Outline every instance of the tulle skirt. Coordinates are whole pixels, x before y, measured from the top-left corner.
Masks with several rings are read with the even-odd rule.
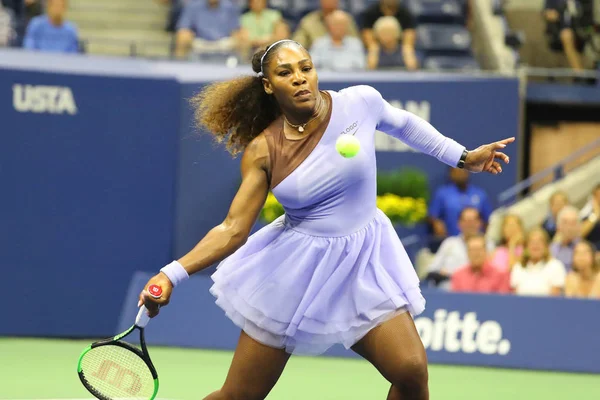
[[[216,303],[232,321],[254,339],[271,347],[285,348],[288,353],[317,355],[338,342],[349,348],[376,326],[407,310],[415,317],[425,309],[425,301],[419,288],[419,279],[389,219],[378,209],[375,216],[363,229],[348,235],[336,237],[322,237],[300,232],[287,225],[283,216],[251,236],[245,245],[221,263],[212,277],[214,283],[210,290],[216,298]]]

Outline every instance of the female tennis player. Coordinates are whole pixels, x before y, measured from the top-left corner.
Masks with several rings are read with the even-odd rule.
[[[188,254],[164,267],[146,285],[157,284],[165,289],[158,300],[141,291],[140,300],[154,317],[168,301],[173,288],[193,274],[223,259],[212,277],[214,284],[211,289],[217,304],[242,331],[229,372],[222,387],[204,399],[264,399],[278,380],[291,354],[320,354],[336,343],[341,343],[371,362],[391,384],[387,400],[428,399],[428,378],[426,354],[411,317],[422,313],[425,305],[414,268],[389,220],[376,206],[376,166],[374,136],[377,129],[395,137],[451,166],[458,166],[473,172],[486,171],[496,175],[502,171],[501,163],[510,161],[501,150],[515,138],[510,138],[469,151],[413,114],[391,107],[373,87],[357,86],[338,91],[319,91],[317,74],[308,52],[297,42],[287,40],[277,42],[254,55],[252,65],[257,74],[207,86],[194,100],[197,120],[234,154],[243,152],[241,166],[242,182],[224,221],[209,232]],[[270,189],[285,208],[285,215],[247,238],[261,210]],[[336,150],[336,142],[340,135],[354,135],[360,143],[360,151],[353,158],[343,158]]]

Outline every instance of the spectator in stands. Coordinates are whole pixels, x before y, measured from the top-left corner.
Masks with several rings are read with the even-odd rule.
[[[429,208],[429,218],[433,228],[434,235],[439,238],[444,238],[448,236],[455,236],[459,234],[458,220],[462,210],[466,207],[472,207],[477,209],[482,218],[486,224],[492,211],[492,207],[487,195],[484,190],[474,185],[469,183],[469,173],[463,169],[455,168],[450,168],[449,173],[450,183],[444,185],[436,190]]]
[[[573,254],[573,258],[572,262],[573,268],[567,275],[565,287],[565,293],[566,297],[586,298],[600,298],[600,264],[595,256],[596,252],[595,246],[591,243],[587,241],[580,241],[575,247]]]
[[[378,19],[374,25],[373,30],[376,40],[376,44],[370,47],[368,55],[368,69],[394,68],[404,67],[403,52],[402,53],[401,40],[402,34],[400,25],[395,17],[385,16]]]
[[[368,52],[376,52],[377,40],[373,31],[374,26],[377,20],[384,16],[390,16],[396,18],[401,28],[402,36],[402,52],[404,64],[408,69],[413,70],[418,68],[418,64],[415,51],[416,31],[415,33],[416,23],[415,19],[408,9],[402,5],[400,0],[381,0],[377,3],[373,4],[366,9],[361,16],[362,22],[362,36]]]
[[[9,9],[4,7],[0,1],[0,47],[6,47],[10,46],[15,35],[15,24],[13,11]]]
[[[512,270],[510,280],[511,286],[517,295],[538,296],[560,296],[565,284],[566,274],[566,270],[563,264],[558,260],[552,257],[549,248],[549,237],[546,231],[540,228],[535,228],[529,232],[526,239],[525,248],[521,262],[516,264]]]
[[[580,215],[583,219],[582,228],[582,236],[592,243],[598,248],[600,248],[600,183],[593,189],[591,198],[587,204],[582,209]]]
[[[157,0],[166,6],[170,7],[168,18],[165,30],[168,32],[175,32],[179,20],[183,10],[188,3],[196,0]]]
[[[469,262],[468,264],[460,268],[452,275],[451,284],[452,291],[457,292],[503,293],[510,293],[509,276],[508,271],[501,271],[487,258],[486,239],[482,234],[477,234],[470,237],[466,240],[467,251]]]
[[[579,211],[573,206],[567,205],[560,210],[557,219],[557,231],[551,247],[551,252],[554,257],[562,262],[569,272],[573,257],[573,251],[575,246],[581,239],[581,224],[579,218]]]
[[[25,24],[27,25],[30,21],[32,19],[43,14],[43,6],[44,0],[24,0],[25,10]]]
[[[178,58],[183,58],[187,56],[193,44],[201,52],[234,52],[240,49],[239,30],[240,8],[230,0],[195,0],[187,3],[184,7],[177,26],[176,41],[176,49],[175,53]]]
[[[335,10],[325,17],[327,28],[329,33],[315,40],[310,50],[313,62],[316,67],[329,70],[343,71],[346,70],[360,70],[365,68],[366,62],[363,44],[359,38],[350,36],[347,34],[352,18],[348,13],[340,10]]]
[[[518,215],[510,214],[504,217],[501,229],[501,237],[500,242],[494,251],[490,259],[492,264],[493,264],[502,271],[510,271],[517,262],[518,264],[523,252],[523,245],[525,238],[525,233],[521,219]]]
[[[328,34],[325,19],[328,15],[339,8],[339,0],[320,0],[321,9],[310,12],[300,20],[298,27],[293,36],[293,40],[298,42],[308,49],[311,48],[315,40]],[[348,31],[348,36],[358,37],[358,30],[354,19],[351,19]]]
[[[546,231],[551,238],[555,236],[556,232],[556,222],[558,214],[563,207],[569,204],[569,200],[567,194],[562,191],[555,191],[551,196],[549,200],[550,211],[548,216],[544,222],[543,222],[542,226]]]
[[[0,0],[5,10],[10,10],[17,24],[25,22],[25,0]]]
[[[68,4],[66,0],[48,0],[46,10],[46,14],[33,18],[27,28],[23,46],[27,49],[54,52],[75,53],[79,52],[79,42],[77,29],[75,25],[65,19]]]
[[[241,29],[240,36],[244,46],[246,59],[249,54],[254,53],[257,48],[264,47],[273,42],[287,38],[290,36],[289,28],[283,19],[280,11],[272,9],[268,9],[266,0],[249,0],[249,4],[250,10],[242,15],[240,21]]]
[[[578,11],[577,8],[580,6],[576,0],[545,0],[544,15],[546,22],[546,33],[548,37],[550,47],[553,51],[560,52],[564,52],[572,69],[579,70],[583,69],[582,55],[585,45],[585,39],[579,35],[575,28]]]
[[[467,252],[466,241],[471,237],[480,234],[482,229],[482,221],[478,209],[473,207],[466,207],[460,213],[458,226],[460,230],[458,235],[448,237],[442,242],[429,267],[429,274],[427,279],[438,284],[443,282],[450,278],[454,272],[460,267],[466,265],[469,261]],[[450,287],[446,282],[440,286],[446,288]]]

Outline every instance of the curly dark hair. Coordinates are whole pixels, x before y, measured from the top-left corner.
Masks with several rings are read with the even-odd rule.
[[[225,143],[227,149],[234,157],[245,150],[247,145],[281,115],[281,109],[273,96],[265,93],[260,75],[244,76],[221,82],[216,82],[208,85],[199,93],[191,99],[191,104],[195,109],[195,121],[198,128],[203,128],[211,133],[218,143]],[[275,56],[280,47],[290,43],[296,43],[291,41],[275,42],[272,47],[259,50],[252,56],[252,70],[259,75]],[[261,59],[267,50],[267,54],[261,66]]]

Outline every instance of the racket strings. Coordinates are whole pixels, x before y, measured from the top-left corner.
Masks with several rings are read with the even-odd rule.
[[[94,391],[108,399],[150,399],[154,392],[154,379],[146,363],[135,353],[122,347],[114,345],[104,345],[92,349],[82,357],[81,369],[85,379],[89,385]]]

